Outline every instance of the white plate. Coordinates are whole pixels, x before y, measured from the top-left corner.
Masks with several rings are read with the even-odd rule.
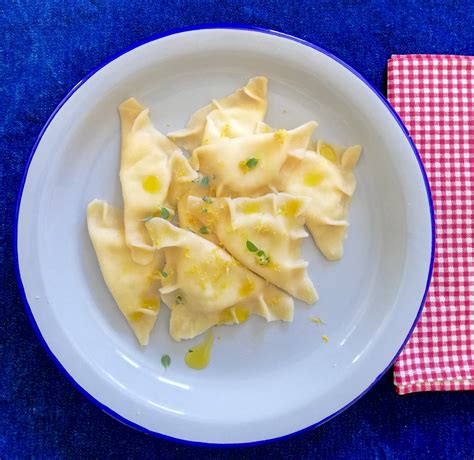
[[[231,27],[188,30],[153,38],[115,57],[77,85],[54,112],[35,145],[20,194],[17,227],[18,277],[27,309],[40,338],[56,362],[87,396],[113,416],[144,431],[191,442],[229,444],[257,442],[277,438],[320,424],[354,402],[388,369],[414,325],[430,278],[433,253],[433,222],[428,184],[417,153],[404,128],[385,100],[356,72],[326,51],[297,39],[276,32]],[[320,293],[320,300],[313,308],[297,303],[294,323],[268,323],[256,317],[239,327],[219,327],[211,364],[204,372],[187,369],[182,358],[192,342],[174,343],[167,332],[168,310],[163,308],[147,349],[140,348],[104,285],[86,229],[86,204],[96,196],[121,206],[118,176],[119,152],[119,123],[117,104],[132,95],[151,108],[156,127],[165,133],[183,126],[190,114],[213,98],[224,96],[257,74],[269,77],[269,124],[290,128],[311,119],[318,120],[317,136],[342,144],[363,144],[363,154],[356,171],[358,186],[350,213],[351,225],[342,262],[326,262],[311,241],[305,242],[304,255],[310,262],[310,273]],[[172,364],[166,372],[159,362],[163,352],[171,356]],[[326,324],[319,327],[308,320],[311,314],[322,318]]]

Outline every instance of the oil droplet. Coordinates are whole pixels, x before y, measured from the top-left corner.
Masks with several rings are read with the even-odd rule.
[[[239,295],[243,297],[246,297],[250,295],[254,290],[255,286],[253,282],[249,279],[248,278],[242,282],[239,291]]]
[[[247,321],[249,317],[249,311],[245,308],[241,307],[237,307],[235,310],[235,314],[239,324],[241,324]]]
[[[240,324],[244,323],[248,320],[250,313],[248,309],[244,307],[231,307],[221,312],[220,319],[218,324],[222,325],[223,324],[236,324],[234,323]]]
[[[280,209],[280,213],[286,216],[293,217],[299,212],[300,208],[300,202],[295,200],[288,200]]]
[[[144,299],[141,304],[141,307],[145,309],[150,309],[148,310],[156,311],[158,308],[158,301],[155,299]]]
[[[134,323],[140,321],[143,317],[144,316],[143,313],[139,312],[133,312],[128,315],[129,322],[130,321]]]
[[[234,318],[232,314],[231,308],[229,308],[225,310],[220,314],[219,324],[227,324],[232,323],[234,322]]]
[[[184,359],[187,366],[193,369],[198,370],[205,369],[208,365],[210,360],[212,347],[214,341],[214,337],[211,329],[207,334],[204,340],[199,344],[189,350],[186,354]]]
[[[334,163],[336,162],[337,158],[336,154],[333,148],[327,144],[323,144],[320,148],[320,154],[330,161]]]
[[[142,184],[143,189],[147,192],[151,194],[155,194],[159,192],[161,188],[161,184],[159,179],[155,176],[147,176],[147,177],[143,179]]]
[[[245,174],[249,172],[251,170],[247,167],[246,160],[243,160],[239,162],[239,168],[243,174]]]
[[[260,210],[261,208],[259,203],[253,202],[247,202],[249,203],[245,203],[242,207],[242,212],[245,214],[251,214],[260,212]]]
[[[321,172],[317,171],[309,171],[311,172],[307,172],[304,176],[304,185],[311,187],[312,187],[316,186],[320,184],[324,178],[324,176]]]

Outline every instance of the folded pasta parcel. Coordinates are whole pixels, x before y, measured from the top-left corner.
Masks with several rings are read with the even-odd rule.
[[[130,98],[122,103],[119,107],[122,137],[120,175],[124,205],[124,219],[126,243],[131,250],[133,260],[140,264],[148,264],[154,259],[154,252],[149,235],[144,226],[144,220],[154,216],[161,216],[167,219],[173,215],[176,204],[176,198],[172,193],[179,183],[188,181],[197,177],[196,172],[191,169],[187,160],[180,149],[164,135],[154,128],[149,115],[149,109],[145,108],[135,98]]]
[[[297,298],[311,304],[317,300],[317,293],[307,271],[308,262],[301,259],[301,242],[308,235],[304,228],[306,210],[311,198],[295,196],[284,193],[271,194],[255,198],[209,198],[205,200],[192,196],[188,198],[188,211],[197,223],[193,230],[210,239],[216,239],[221,242],[225,249],[241,263],[265,279]]]
[[[341,147],[322,140],[311,141],[306,151],[294,152],[288,159],[280,171],[276,181],[273,185],[276,190],[309,197],[311,201],[306,210],[306,223],[318,248],[328,260],[337,260],[342,258],[344,241],[347,234],[349,206],[356,188],[356,179],[353,171],[359,160],[362,150],[360,145]],[[268,133],[276,131],[263,122],[259,122],[256,129],[256,133]]]
[[[198,335],[217,324],[232,324],[244,322],[251,313],[264,317],[267,321],[280,320],[291,321],[293,317],[293,299],[281,290],[267,282],[243,266],[224,250],[215,244],[190,231],[179,228],[161,218],[154,218],[146,223],[156,249],[164,251],[166,264],[163,270],[166,276],[162,280],[161,297],[171,310],[170,335],[174,340],[189,339]]]
[[[192,115],[185,129],[167,134],[177,145],[191,151],[203,144],[214,143],[226,138],[234,138],[254,133],[258,123],[264,119],[267,108],[267,77],[258,76],[250,79],[244,87],[237,90],[230,95],[219,99],[215,99],[208,105],[200,109]]]
[[[274,188],[289,193],[308,197],[312,199],[306,209],[306,223],[317,245],[325,257],[330,260],[336,260],[342,258],[344,240],[346,236],[348,225],[348,214],[350,203],[356,187],[356,180],[353,170],[359,159],[361,152],[361,147],[357,145],[346,148],[339,147],[320,140],[317,145],[308,150],[301,155],[290,157],[280,172]]]
[[[203,175],[212,177],[217,196],[259,196],[272,191],[272,184],[277,180],[280,169],[290,155],[294,155],[307,149],[313,132],[317,124],[311,121],[289,131],[282,129],[272,133],[255,134],[226,140],[215,144],[205,145],[195,149],[190,160],[191,166]]]
[[[148,265],[141,265],[134,262],[129,249],[126,244],[125,239],[122,210],[111,206],[104,201],[94,200],[88,205],[87,214],[87,222],[89,234],[94,247],[101,271],[106,284],[117,304],[136,336],[141,345],[147,345],[150,333],[156,321],[160,306],[158,290],[160,286],[160,271],[161,259],[157,253]]]

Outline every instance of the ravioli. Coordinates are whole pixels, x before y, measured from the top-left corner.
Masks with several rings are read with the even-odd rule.
[[[313,121],[288,131],[282,129],[272,133],[257,134],[226,140],[214,144],[204,145],[194,150],[190,162],[191,166],[201,174],[212,179],[212,185],[216,191],[216,196],[260,196],[272,191],[271,184],[276,181],[281,168],[289,156],[306,150],[310,141],[311,136],[317,124]]]
[[[291,321],[293,317],[293,299],[278,288],[270,284],[243,266],[224,250],[213,243],[187,230],[182,229],[161,218],[152,218],[146,225],[156,249],[164,252],[166,264],[163,270],[166,276],[162,279],[161,298],[171,309],[170,336],[177,341],[195,337],[215,325],[243,323],[251,313],[264,317],[267,321],[280,320]]]
[[[130,249],[134,261],[144,265],[148,264],[154,259],[154,253],[149,235],[144,226],[143,220],[155,215],[172,216],[176,201],[173,193],[173,185],[195,178],[197,174],[192,169],[180,149],[165,136],[155,129],[149,117],[149,110],[138,103],[136,99],[130,98],[119,106],[122,136],[120,175],[124,205],[124,221],[126,242]]]
[[[339,260],[343,255],[343,244],[346,236],[348,224],[347,218],[351,199],[356,187],[356,180],[352,170],[359,160],[362,148],[358,145],[342,148],[320,140],[316,146],[316,151],[307,150],[303,155],[290,157],[281,170],[275,185],[277,189],[292,194],[310,197],[311,201],[306,212],[306,224],[312,235],[315,242],[325,257],[329,260]]]
[[[320,140],[310,142],[308,150],[303,155],[299,154],[290,158],[282,169],[279,179],[274,185],[276,190],[312,197],[312,202],[308,209],[306,216],[306,224],[311,233],[314,240],[320,250],[328,260],[340,260],[343,255],[343,245],[349,224],[347,218],[349,208],[356,186],[356,181],[353,170],[359,160],[361,152],[361,145],[356,145],[345,148]],[[274,132],[273,128],[262,121],[257,124],[256,133],[265,133]]]
[[[254,77],[242,88],[230,95],[220,99],[214,100],[208,105],[200,109],[192,115],[185,129],[167,134],[175,143],[186,150],[191,151],[203,144],[213,143],[225,138],[234,138],[254,133],[258,122],[263,120],[267,109],[267,79],[263,77]]]
[[[311,199],[280,193],[267,195],[257,198],[214,198],[210,204],[197,197],[188,197],[188,211],[199,223],[192,229],[206,237],[215,237],[233,257],[257,274],[293,296],[310,304],[317,300],[317,293],[307,273],[308,262],[301,259],[301,240],[308,236],[304,228],[306,209]]]
[[[95,200],[88,205],[87,214],[87,222],[89,234],[94,247],[101,271],[106,284],[122,313],[128,322],[141,345],[147,345],[150,333],[156,321],[160,306],[159,289],[160,285],[159,276],[163,258],[155,252],[152,261],[147,265],[139,265],[132,260],[130,251],[126,244],[125,239],[122,210],[112,207],[103,201]]]

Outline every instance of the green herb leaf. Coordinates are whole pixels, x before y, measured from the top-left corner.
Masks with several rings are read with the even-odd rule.
[[[161,357],[161,362],[162,366],[166,369],[170,366],[171,360],[170,356],[166,354]]]
[[[168,276],[168,273],[164,271],[162,271],[160,272],[162,277],[165,278]]]
[[[257,158],[251,157],[253,158],[248,159],[245,164],[246,164],[247,168],[252,169],[258,164],[259,160]]]
[[[257,256],[263,256],[265,255],[264,251],[260,250],[257,252]]]
[[[208,209],[206,208],[201,208],[201,212],[206,213],[208,212]]]
[[[258,256],[257,261],[258,264],[261,265],[268,265],[272,259],[264,254],[260,256]]]
[[[171,215],[170,214],[167,208],[163,207],[162,209],[161,207],[161,217],[165,219],[169,219],[167,218]]]
[[[258,247],[254,245],[251,241],[247,240],[246,245],[247,249],[252,252],[254,252],[258,251]]]
[[[204,196],[203,195],[202,200],[208,203],[212,203],[213,201],[210,197],[206,196]]]
[[[209,183],[209,180],[207,176],[201,176],[203,177],[199,177],[193,180],[193,182],[198,184],[203,187],[208,187]]]
[[[183,299],[181,295],[177,295],[179,296],[176,296],[176,304],[182,304],[184,303]]]
[[[209,233],[209,229],[205,226],[203,226],[199,229],[199,233],[203,234],[207,234]]]

